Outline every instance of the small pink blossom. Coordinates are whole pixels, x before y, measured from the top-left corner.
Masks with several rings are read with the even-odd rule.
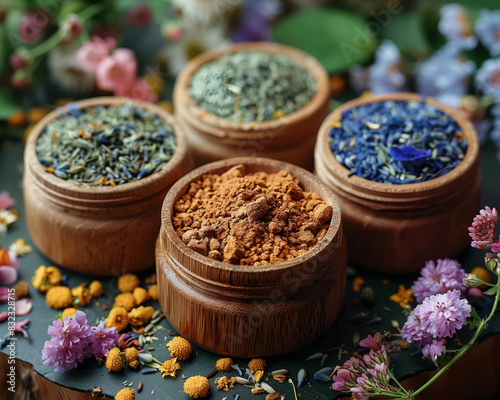
[[[151,21],[153,13],[151,7],[147,3],[143,2],[139,2],[131,8],[129,14],[129,18],[132,24],[137,27],[141,27],[147,25]]]
[[[70,14],[64,23],[63,22],[62,28],[65,37],[64,41],[69,42],[77,38],[84,32],[84,27],[77,14]]]
[[[96,70],[98,64],[105,59],[116,45],[116,40],[111,37],[102,38],[97,36],[92,36],[91,41],[86,42],[81,48],[76,51],[75,58],[81,63],[81,67],[87,72],[92,72]]]
[[[21,21],[19,28],[19,33],[22,41],[26,43],[32,43],[36,42],[42,37],[43,31],[47,26],[50,21],[50,17],[45,11],[41,10],[35,10],[29,12]]]
[[[374,351],[377,351],[381,349],[382,343],[382,337],[381,335],[378,331],[373,338],[371,335],[369,335],[358,343],[362,347],[369,348]]]
[[[431,343],[427,344],[423,347],[422,352],[423,356],[436,363],[437,358],[445,351],[444,340],[442,339],[438,339],[440,340],[433,339]]]
[[[183,31],[181,27],[178,23],[174,22],[168,22],[162,26],[162,33],[165,39],[172,42],[177,42],[181,40],[183,36]]]
[[[9,194],[7,191],[3,191],[1,192],[0,193],[0,210],[4,209],[8,209],[14,206],[15,205],[15,201],[14,200]]]
[[[478,249],[489,249],[496,239],[495,234],[496,226],[498,219],[498,213],[495,208],[491,209],[487,205],[484,209],[480,210],[480,214],[475,217],[473,221],[472,226],[468,228],[472,241],[471,246]]]
[[[119,86],[115,92],[116,95],[146,101],[152,102],[157,101],[158,97],[148,84],[142,79],[136,79],[128,86]]]
[[[119,48],[114,51],[112,55],[99,62],[95,71],[97,84],[100,89],[105,90],[120,92],[126,91],[127,89],[135,79],[137,68],[137,60],[133,51],[123,48]]]
[[[19,266],[19,262],[15,253],[4,248],[0,248],[0,286],[9,286],[16,282],[17,280]]]

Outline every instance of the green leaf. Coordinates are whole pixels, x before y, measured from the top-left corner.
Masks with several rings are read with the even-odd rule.
[[[85,1],[80,1],[76,0],[78,1],[65,2],[60,9],[58,17],[60,21],[65,21],[67,17],[71,14],[77,14],[88,7],[90,5],[92,5]]]
[[[0,88],[0,120],[4,120],[12,114],[20,109],[19,105],[16,102],[14,98],[10,92],[5,89]]]
[[[440,19],[439,10],[440,7],[432,4],[423,4],[419,9],[420,23],[423,35],[432,48],[436,50],[441,47],[446,43],[446,39],[442,36],[438,29],[438,24]]]
[[[481,324],[482,320],[475,309],[473,307],[471,310],[471,318],[470,316],[467,320],[467,324],[469,325],[469,329],[471,330],[475,329]]]
[[[404,12],[400,14],[393,15],[389,22],[383,30],[381,34],[381,39],[391,39],[403,54],[411,54],[412,56],[419,57],[427,54],[431,51],[431,47],[423,31],[423,28],[417,13],[413,12]]]
[[[497,287],[495,286],[487,290],[488,291],[483,292],[483,294],[488,295],[495,295],[497,291]]]
[[[317,58],[329,73],[345,72],[353,65],[367,62],[376,48],[377,42],[369,24],[359,15],[343,10],[328,8],[319,8],[308,11],[295,12],[279,20],[274,27],[272,34],[275,41],[302,49]]]

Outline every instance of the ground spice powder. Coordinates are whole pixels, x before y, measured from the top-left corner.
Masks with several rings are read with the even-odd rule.
[[[173,224],[176,232],[189,247],[201,254],[216,260],[234,264],[259,266],[287,261],[303,254],[315,245],[326,233],[332,217],[332,207],[324,202],[317,193],[304,192],[299,185],[299,181],[285,170],[270,174],[265,172],[247,174],[244,165],[237,165],[221,175],[207,173],[191,183],[186,193],[174,205]]]

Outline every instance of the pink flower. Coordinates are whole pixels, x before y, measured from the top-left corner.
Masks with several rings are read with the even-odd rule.
[[[116,40],[111,37],[103,38],[96,36],[92,36],[91,41],[86,42],[81,48],[76,51],[75,58],[81,63],[81,67],[87,72],[92,72],[96,70],[98,64],[105,59],[116,45]]]
[[[64,23],[63,23],[62,27],[65,37],[64,41],[69,42],[79,37],[84,31],[84,27],[77,14],[70,14]]]
[[[480,210],[480,214],[475,217],[473,221],[472,226],[468,228],[469,234],[473,240],[471,244],[472,247],[480,249],[489,249],[495,240],[495,231],[498,218],[498,214],[496,208],[490,209],[488,206],[484,209]]]
[[[87,322],[86,314],[78,310],[73,317],[66,316],[64,322],[58,319],[54,321],[52,325],[48,327],[48,332],[52,338],[45,342],[42,352],[42,359],[45,365],[50,365],[55,367],[55,372],[64,369],[72,369],[90,355],[89,346],[94,340],[94,332]]]
[[[337,372],[337,374],[332,377],[332,378],[334,382],[332,386],[332,389],[336,391],[348,393],[349,391],[350,386],[354,385],[353,377],[352,376],[350,371],[346,369],[342,368],[340,368]],[[347,381],[348,383],[346,387],[346,385]]]
[[[154,91],[151,88],[143,79],[136,79],[128,86],[121,86],[116,89],[115,94],[120,96],[152,102],[156,101],[158,97]]]
[[[23,42],[28,43],[32,43],[36,42],[42,37],[43,31],[50,21],[49,15],[45,11],[41,10],[37,10],[31,11],[21,20],[19,27],[19,33]]]
[[[362,347],[369,348],[374,351],[377,351],[381,349],[382,343],[382,337],[381,335],[378,331],[373,338],[370,334],[364,339],[359,342],[359,345]]]
[[[436,264],[434,261],[428,261],[425,266],[421,271],[421,276],[414,283],[412,288],[413,294],[420,304],[425,298],[433,295],[446,293],[447,291],[457,289],[464,293],[466,289],[462,282],[462,281],[465,276],[465,272],[457,261],[445,258],[447,259],[438,259]]]
[[[437,358],[444,352],[445,348],[444,344],[444,340],[442,339],[439,340],[433,339],[431,343],[427,344],[423,347],[422,352],[423,356],[436,363]]]
[[[181,40],[183,36],[183,31],[181,27],[178,23],[174,22],[168,22],[162,26],[162,33],[165,39],[172,42],[177,42]]]
[[[496,253],[500,253],[500,237],[499,240],[491,245],[491,248],[492,252]]]
[[[14,206],[15,205],[15,201],[14,200],[9,194],[7,191],[3,191],[1,192],[0,193],[0,210],[4,209],[8,209]]]
[[[143,2],[139,2],[133,7],[131,9],[129,13],[129,18],[133,26],[141,27],[147,25],[151,21],[152,17],[152,12],[151,8],[147,3]]]
[[[19,266],[19,262],[15,253],[8,250],[4,248],[0,248],[0,285],[9,286],[16,282],[17,280]]]
[[[429,337],[429,334],[423,331],[421,327],[421,323],[419,315],[417,315],[416,310],[419,306],[411,312],[407,319],[401,331],[401,337],[409,342],[409,343],[414,342],[419,342],[424,339]]]
[[[95,71],[97,84],[100,89],[112,91],[126,91],[135,78],[137,70],[137,60],[133,51],[123,48],[119,48],[114,51],[112,55],[99,62]]]
[[[439,338],[450,337],[459,329],[466,324],[466,318],[471,315],[471,307],[466,299],[461,299],[461,293],[458,289],[442,294],[435,295],[425,299],[423,303],[418,306],[414,311],[419,316],[422,331],[428,333],[434,338]]]
[[[96,358],[102,358],[106,357],[108,353],[111,348],[115,347],[118,342],[120,336],[116,328],[117,327],[107,328],[105,326],[105,322],[101,321],[97,327],[92,327],[94,338],[90,350]]]

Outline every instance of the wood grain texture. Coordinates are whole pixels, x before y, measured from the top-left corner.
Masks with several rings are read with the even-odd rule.
[[[276,43],[241,43],[204,53],[191,60],[178,77],[174,86],[173,99],[176,115],[188,138],[190,148],[197,166],[222,159],[240,156],[254,156],[272,158],[288,162],[312,170],[314,146],[318,129],[328,113],[329,91],[328,75],[320,63],[311,56],[295,48]],[[272,121],[245,123],[236,123],[211,114],[197,106],[188,93],[188,89],[192,75],[200,66],[223,55],[241,51],[255,51],[288,56],[312,74],[317,84],[317,92],[306,106],[296,112]]]
[[[425,98],[427,103],[434,105],[456,120],[463,131],[468,144],[466,155],[460,164],[446,175],[421,183],[398,185],[378,183],[350,174],[349,170],[336,161],[329,144],[330,121],[349,108],[373,102],[389,100],[421,100],[419,95],[407,93],[394,94],[357,99],[344,104],[329,115],[320,128],[315,150],[315,172],[337,196],[342,212],[344,231],[349,248],[349,258],[351,262],[373,270],[394,273],[407,273],[417,271],[423,267],[428,260],[456,256],[470,241],[467,228],[478,211],[481,182],[479,143],[473,126],[462,114],[430,98]]]
[[[58,117],[57,111],[50,113],[34,128],[25,148],[24,161],[23,191],[27,224],[33,242],[41,252],[57,264],[79,272],[97,276],[110,276],[145,269],[154,265],[154,250],[156,238],[159,232],[161,206],[166,193],[173,183],[191,169],[191,163],[186,142],[182,130],[171,115],[153,104],[133,100],[137,106],[154,112],[173,126],[177,141],[177,148],[175,154],[162,170],[138,181],[112,187],[94,187],[79,185],[66,181],[46,172],[44,166],[38,162],[35,149],[37,139],[49,121]],[[113,97],[101,97],[75,103],[81,108],[97,105],[109,105],[132,100]]]
[[[346,273],[347,252],[342,232],[340,210],[335,197],[327,187],[309,172],[287,163],[263,158],[234,158],[213,163],[196,169],[177,182],[167,194],[162,211],[162,225],[156,248],[157,276],[159,288],[159,301],[163,311],[176,330],[192,342],[215,353],[237,357],[269,356],[293,351],[311,342],[327,330],[339,313],[344,300]],[[187,247],[177,235],[171,222],[173,206],[179,197],[185,193],[191,181],[206,173],[222,173],[241,162],[249,173],[258,171],[275,172],[285,168],[299,179],[304,190],[317,192],[333,209],[333,218],[329,229],[324,237],[310,251],[292,260],[277,264],[257,267],[233,265],[212,260],[199,254]]]

